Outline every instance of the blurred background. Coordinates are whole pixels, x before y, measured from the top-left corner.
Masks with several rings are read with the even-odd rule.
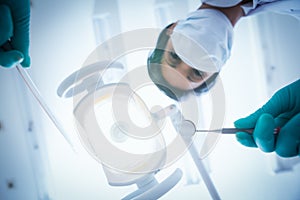
[[[136,0],[132,1],[118,0],[72,0],[32,0],[31,21],[31,54],[32,64],[28,72],[37,86],[46,102],[62,122],[76,146],[79,153],[74,153],[34,99],[20,78],[16,70],[0,68],[1,91],[0,118],[0,200],[33,199],[43,200],[120,199],[127,194],[135,190],[135,186],[113,187],[108,184],[102,168],[81,146],[77,135],[72,130],[72,118],[69,114],[72,108],[72,100],[57,98],[56,91],[62,80],[82,66],[86,59],[97,46],[108,39],[123,32],[144,28],[162,28],[172,22],[185,17],[188,12],[196,10],[200,5],[199,1],[193,0],[182,1],[178,0]],[[237,119],[251,113],[265,103],[276,90],[300,78],[299,56],[300,48],[300,22],[289,16],[268,13],[241,19],[235,27],[232,55],[220,74],[225,92],[226,113],[224,127],[233,127],[233,122]],[[274,154],[266,154],[254,149],[243,147],[236,141],[234,134],[221,137],[212,153],[206,158],[211,177],[222,199],[300,199],[300,158],[281,159]],[[204,184],[192,163],[188,163],[184,168],[185,178],[161,199],[207,199],[211,198]],[[149,52],[143,51],[126,61],[129,67],[144,65]],[[205,96],[199,102],[206,103]],[[202,116],[205,122],[205,111]]]

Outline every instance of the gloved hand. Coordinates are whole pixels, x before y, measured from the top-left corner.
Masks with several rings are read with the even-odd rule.
[[[1,48],[0,49],[0,65],[4,67],[11,67],[20,62],[23,67],[30,67],[29,46],[29,32],[30,10],[30,0],[0,0],[0,47],[5,43],[11,38],[11,43],[13,50],[5,51]]]
[[[236,133],[237,140],[242,144],[249,147],[258,147],[265,152],[271,152],[275,151],[279,156],[286,157],[300,156],[300,79],[295,82],[277,91],[269,101],[261,108],[252,114],[245,118],[240,119],[234,122],[236,128],[255,128],[253,134],[249,134],[244,132],[240,132]],[[275,136],[273,132],[276,127],[281,127],[279,134]]]

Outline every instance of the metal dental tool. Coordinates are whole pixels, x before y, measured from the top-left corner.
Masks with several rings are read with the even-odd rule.
[[[70,146],[73,150],[75,152],[76,152],[75,148],[67,134],[62,125],[52,112],[48,106],[43,99],[40,93],[30,77],[26,71],[26,69],[25,71],[19,63],[16,67],[17,70],[28,88],[30,90],[32,94],[38,102],[41,107],[45,112],[49,118],[53,123],[59,131],[66,141]]]
[[[230,134],[234,134],[238,132],[246,132],[250,134],[253,134],[254,128],[243,129],[235,128],[230,128],[212,129],[196,129],[196,128],[195,124],[191,121],[189,120],[185,120],[185,123],[188,123],[190,128],[193,128],[194,133],[215,133]],[[280,127],[278,127],[274,129],[274,135],[277,135],[279,133],[280,129]]]
[[[229,128],[223,128],[221,129],[205,130],[195,130],[195,132],[212,132],[226,134],[235,134],[237,132],[246,132],[252,134],[254,129],[253,128],[249,129],[245,129]]]
[[[76,152],[75,147],[71,141],[59,120],[57,119],[44,100],[41,95],[39,91],[29,75],[28,74],[26,70],[19,64],[17,64],[16,67],[16,69],[20,75],[22,79],[43,110],[44,110],[47,115],[54,124],[64,138],[70,146],[74,152]],[[3,45],[1,47],[4,51],[8,51],[12,49],[13,49],[10,43],[10,41],[8,41]]]
[[[250,134],[253,134],[254,128],[245,129],[231,128],[224,128],[220,129],[206,130],[195,130],[195,132],[212,132],[226,134],[234,134],[238,132],[246,132]],[[280,130],[280,128],[275,128],[274,131],[274,135],[278,134]]]

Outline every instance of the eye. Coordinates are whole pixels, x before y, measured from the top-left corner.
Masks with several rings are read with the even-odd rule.
[[[172,52],[169,52],[170,57],[175,60],[181,60],[178,55],[174,52],[170,51]]]
[[[193,74],[197,76],[203,77],[205,74],[205,73],[196,69],[191,69],[193,70]]]
[[[166,61],[171,67],[176,68],[179,63],[182,62],[178,55],[174,52],[173,51],[169,51],[167,54],[166,59]]]
[[[189,74],[189,80],[193,82],[198,82],[203,80],[207,75],[205,72],[197,70],[197,69],[192,68],[192,69]]]

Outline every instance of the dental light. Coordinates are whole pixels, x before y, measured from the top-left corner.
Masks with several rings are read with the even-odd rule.
[[[74,115],[76,122],[79,135],[84,146],[91,155],[93,157],[102,164],[109,185],[114,186],[124,186],[136,184],[138,189],[122,199],[157,199],[173,188],[180,180],[182,176],[182,171],[178,168],[168,177],[160,183],[156,180],[155,175],[165,166],[166,155],[164,138],[156,131],[160,130],[154,122],[153,126],[153,131],[154,135],[146,139],[136,137],[130,133],[136,128],[126,123],[126,119],[122,121],[115,120],[112,110],[112,101],[118,104],[128,97],[127,93],[132,93],[128,99],[130,112],[134,112],[139,122],[146,125],[152,122],[152,116],[143,102],[131,89],[127,84],[119,83],[111,83],[105,84],[102,80],[98,80],[99,75],[109,64],[112,69],[124,70],[123,66],[119,63],[110,63],[103,61],[85,67],[79,71],[73,73],[61,83],[57,91],[58,95],[62,97],[74,97]]]

